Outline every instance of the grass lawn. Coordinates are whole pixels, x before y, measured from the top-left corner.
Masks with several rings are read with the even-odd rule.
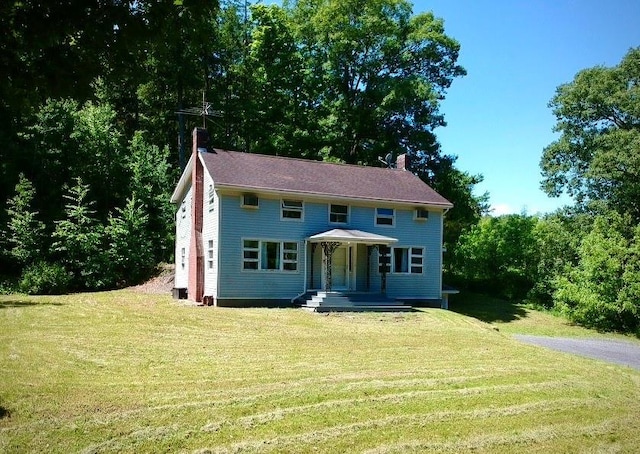
[[[0,452],[365,452],[369,453],[442,452],[640,452],[640,371],[522,344],[509,337],[514,330],[540,335],[545,325],[534,311],[510,308],[507,315],[471,314],[473,306],[460,297],[450,304],[456,312],[431,309],[401,314],[334,314],[323,316],[292,309],[228,309],[178,306],[169,296],[121,291],[56,297],[0,296]],[[554,331],[579,329],[566,325]]]

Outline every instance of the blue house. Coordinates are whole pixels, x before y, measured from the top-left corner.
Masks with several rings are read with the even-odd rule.
[[[176,206],[175,295],[185,295],[191,300],[219,306],[294,305],[297,301],[319,310],[333,298],[361,301],[441,302],[443,298],[442,283],[442,256],[443,216],[453,205],[405,168],[403,155],[394,169],[329,163],[206,148],[206,130],[197,128],[193,134],[193,152],[171,198]]]

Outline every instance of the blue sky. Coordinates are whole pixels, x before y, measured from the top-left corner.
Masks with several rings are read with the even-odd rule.
[[[485,179],[476,192],[488,191],[495,214],[527,212],[531,214],[548,212],[572,201],[566,197],[556,199],[548,198],[539,188],[541,178],[539,164],[543,148],[557,138],[552,130],[556,120],[547,105],[559,85],[572,81],[577,71],[598,65],[611,66],[617,65],[630,48],[640,46],[640,0],[539,0],[535,1],[511,0],[476,1],[472,0],[414,0],[414,14],[430,10],[445,21],[445,32],[460,42],[461,48],[459,63],[466,68],[468,75],[454,81],[441,108],[448,126],[435,130],[444,153],[458,155],[457,167],[472,174],[482,173]]]

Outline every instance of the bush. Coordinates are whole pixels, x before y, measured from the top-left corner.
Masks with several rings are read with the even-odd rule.
[[[59,264],[41,261],[26,267],[22,274],[19,284],[19,290],[24,293],[31,294],[61,294],[65,293],[69,290],[72,278],[68,272],[63,266]]]

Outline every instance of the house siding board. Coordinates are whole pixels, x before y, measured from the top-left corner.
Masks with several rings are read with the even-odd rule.
[[[192,194],[191,187],[185,195],[184,199],[177,207],[175,218],[176,218],[176,231],[175,254],[176,261],[174,286],[177,288],[187,288],[188,284],[189,258],[189,252],[191,228]],[[183,247],[185,251],[185,265],[183,269],[182,265],[182,251]],[[185,207],[184,216],[182,210],[183,202]]]
[[[280,219],[280,199],[268,199],[260,196],[259,210],[242,208],[240,204],[240,195],[221,195],[219,200],[220,212],[220,233],[219,237],[220,265],[220,283],[218,291],[218,298],[242,298],[289,299],[303,291],[304,283],[304,262],[306,258],[304,247],[305,230],[309,219],[305,210],[305,222]],[[298,272],[270,271],[243,271],[242,266],[243,239],[253,239],[294,242],[298,242]]]
[[[305,238],[336,227],[328,220],[328,203],[323,203],[304,201],[304,221],[282,220],[280,212],[281,199],[259,194],[260,202],[259,210],[241,208],[240,194],[223,194],[219,196],[218,211],[220,226],[218,242],[220,264],[218,298],[290,298],[303,291],[305,283],[305,260],[308,280],[312,261],[314,269],[314,281],[307,280],[307,288],[320,288],[322,271],[321,248],[317,247],[313,257],[307,257],[311,252],[311,245],[305,246]],[[382,203],[380,207],[395,207],[395,227],[375,226],[375,206],[351,206],[349,223],[343,228],[356,229],[396,238],[398,247],[424,247],[423,275],[404,275],[391,273],[387,277],[387,295],[396,298],[440,298],[441,242],[441,211],[431,211],[428,221],[414,221],[413,210]],[[298,272],[242,271],[242,239],[256,239],[282,241],[296,241],[298,245]],[[357,274],[356,278],[357,290],[366,290],[366,245],[359,245],[356,254]],[[370,266],[371,291],[380,291],[381,277],[378,268],[377,253],[373,253]]]
[[[441,222],[442,212],[431,212],[428,221],[413,221],[413,210],[396,210],[396,227],[390,229],[389,235],[399,239],[392,247],[424,247],[423,274],[411,274],[391,273],[387,274],[387,295],[394,298],[413,298],[436,299],[441,297],[441,277],[442,260],[441,237]],[[374,254],[376,258],[373,262],[376,285],[380,286],[381,276],[378,270],[378,254]]]
[[[210,296],[217,297],[218,281],[218,254],[219,246],[218,235],[219,231],[218,220],[219,207],[218,200],[218,196],[215,190],[214,182],[208,172],[205,172],[204,179],[204,193],[203,238],[205,253],[205,268],[204,291],[205,296]],[[214,186],[214,195],[213,212],[210,208],[209,199],[209,190],[210,186]],[[209,241],[213,241],[213,252],[214,256],[212,261],[213,267],[209,267],[210,258],[209,257]]]

